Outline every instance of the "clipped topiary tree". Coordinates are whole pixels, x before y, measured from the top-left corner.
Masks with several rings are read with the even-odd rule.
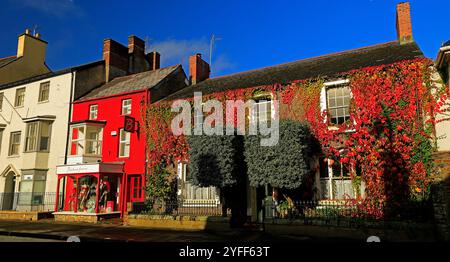
[[[234,186],[237,182],[235,169],[236,165],[235,161],[236,147],[235,149],[236,140],[235,136],[200,135],[198,136],[188,136],[189,150],[189,171],[188,180],[195,185],[203,187],[207,187],[212,186],[221,188]]]
[[[246,189],[245,185],[247,169],[245,165],[243,153],[243,137],[236,135],[225,135],[221,136],[215,135],[202,135],[198,136],[191,136],[187,137],[189,148],[189,170],[188,179],[192,184],[203,187],[213,186],[220,189],[220,197],[223,209],[223,215],[226,215],[228,207],[231,209],[232,217],[232,224],[236,225],[244,223],[246,213],[246,201],[242,201],[246,198]]]
[[[277,145],[266,147],[260,145],[261,135],[248,135],[245,139],[245,149],[244,154],[248,169],[248,176],[251,185],[255,187],[269,185],[280,188],[289,189],[295,189],[300,187],[304,178],[310,171],[309,162],[310,156],[313,151],[314,139],[307,124],[292,120],[281,120],[279,126],[279,141]]]

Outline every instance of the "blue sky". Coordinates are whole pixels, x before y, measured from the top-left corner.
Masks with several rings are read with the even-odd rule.
[[[219,38],[213,53],[213,76],[221,75],[263,67],[329,53],[346,50],[389,41],[396,39],[395,18],[395,6],[400,1],[388,0],[359,0],[271,1],[260,0],[256,1],[212,0],[206,1],[119,1],[59,0],[0,0],[0,22],[2,29],[0,36],[0,58],[15,54],[17,45],[17,36],[26,29],[38,25],[38,30],[49,43],[47,51],[47,64],[54,70],[60,69],[101,59],[102,55],[102,42],[104,38],[112,38],[126,45],[128,36],[134,34],[144,39],[149,38],[149,50],[157,50],[161,52],[163,66],[182,63],[187,71],[186,63],[189,55],[199,52],[204,54],[205,59],[209,60],[209,39],[213,33]],[[428,58],[435,58],[440,45],[450,38],[449,14],[450,0],[411,0],[413,31],[414,37]]]

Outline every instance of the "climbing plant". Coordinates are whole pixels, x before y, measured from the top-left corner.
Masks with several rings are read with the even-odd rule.
[[[246,100],[252,98],[256,91],[268,92],[274,100],[280,101],[279,115],[281,120],[305,122],[313,136],[320,144],[322,152],[327,158],[332,159],[350,167],[352,179],[359,185],[360,181],[365,183],[365,195],[364,204],[368,213],[378,216],[384,216],[383,206],[387,203],[399,206],[404,200],[424,198],[428,195],[433,167],[431,157],[434,148],[433,137],[434,125],[440,120],[436,120],[436,114],[442,114],[449,91],[444,85],[437,85],[432,79],[432,61],[425,59],[413,59],[386,65],[367,67],[333,76],[338,79],[348,79],[351,93],[350,119],[341,125],[330,126],[327,110],[321,104],[324,98],[324,82],[330,80],[324,78],[306,79],[280,84],[247,88],[240,88],[209,94],[203,97],[205,100],[213,98],[225,103],[226,100]],[[207,154],[211,147],[204,146],[204,142],[188,141],[185,136],[174,136],[170,131],[170,122],[174,115],[170,110],[170,101],[151,105],[145,112],[149,168],[161,162],[174,163],[180,160],[188,161],[190,146],[193,153],[191,157]],[[269,182],[288,187],[298,186],[298,181],[283,181],[282,173],[277,181],[258,165],[276,158],[266,149],[260,148],[261,155],[255,158],[247,158],[248,171],[254,184]],[[279,154],[285,153],[286,157],[299,162],[297,166],[289,166],[281,170],[292,173],[295,168],[302,175],[308,167],[300,156],[287,148]],[[258,149],[252,145],[257,143],[249,138],[246,150],[246,155],[255,154]],[[285,136],[294,141],[299,138],[290,133]],[[296,149],[301,152],[306,149],[294,143]],[[233,119],[225,124],[235,124],[235,117]],[[193,148],[198,143],[204,149]],[[270,171],[278,172],[274,164]],[[227,143],[218,139],[214,143]],[[217,180],[206,184],[218,184]],[[235,112],[225,112],[224,114],[235,114]],[[223,172],[228,173],[225,166]],[[358,175],[354,170],[360,170]],[[187,99],[192,103],[192,98]]]

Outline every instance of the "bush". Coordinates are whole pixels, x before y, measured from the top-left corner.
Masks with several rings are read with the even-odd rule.
[[[280,133],[279,142],[276,146],[266,147],[260,145],[261,135],[255,136],[250,135],[245,137],[245,149],[244,154],[248,169],[249,180],[252,186],[262,186],[270,184],[271,186],[280,188],[293,189],[299,188],[302,184],[303,178],[310,172],[309,163],[309,155],[311,155],[313,147],[313,138],[307,125],[293,120],[284,120],[280,122],[279,129]]]

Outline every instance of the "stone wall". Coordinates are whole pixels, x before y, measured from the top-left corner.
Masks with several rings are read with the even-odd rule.
[[[436,172],[437,178],[431,189],[434,209],[434,214],[436,229],[440,240],[450,241],[450,151],[446,152],[438,152],[433,155],[433,157],[436,167]]]
[[[157,215],[142,215],[130,214],[124,216],[124,224],[130,226],[150,228],[156,229],[175,230],[197,231],[208,230],[222,231],[226,231],[230,230],[230,223],[228,217],[197,216],[179,216]]]
[[[307,236],[319,239],[337,238],[356,239],[354,240],[366,241],[369,236],[376,236],[380,238],[382,242],[408,242],[412,241],[421,242],[432,242],[436,240],[436,236],[433,223],[416,223],[397,221],[399,222],[373,221],[361,221],[351,218],[343,219],[302,219],[294,220],[280,219],[266,220],[264,225],[266,233],[278,235],[282,234]]]

